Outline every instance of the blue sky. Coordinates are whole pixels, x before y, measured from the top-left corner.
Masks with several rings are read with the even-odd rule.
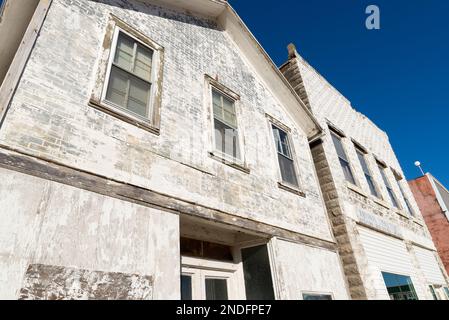
[[[413,162],[420,160],[425,171],[429,171],[449,188],[449,157],[449,21],[447,17],[449,10],[449,0],[416,0],[412,1],[398,0],[317,0],[311,1],[299,0],[269,1],[229,0],[242,18],[276,63],[280,66],[287,58],[286,46],[291,42],[295,43],[300,54],[350,100],[355,108],[365,114],[387,133],[408,180],[420,175]],[[368,31],[365,27],[365,8],[371,4],[379,5],[381,13],[381,30]]]

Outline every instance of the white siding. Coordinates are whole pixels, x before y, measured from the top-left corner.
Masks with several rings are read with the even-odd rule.
[[[446,284],[444,277],[440,269],[436,258],[433,251],[428,250],[418,247],[414,247],[415,253],[418,260],[419,265],[423,272],[428,284]]]
[[[411,277],[414,286],[419,299],[426,299],[426,296],[421,285],[416,276],[410,255],[405,245],[402,241],[365,228],[360,227],[359,231],[361,239],[368,261],[373,287],[376,292],[377,299],[385,300],[389,300],[389,296],[381,272],[386,272],[403,275]]]

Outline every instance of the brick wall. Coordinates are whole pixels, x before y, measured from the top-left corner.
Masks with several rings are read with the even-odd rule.
[[[442,210],[437,199],[433,188],[428,176],[424,176],[417,179],[410,181],[409,182],[410,187],[419,206],[437,249],[440,257],[447,272],[449,273],[449,222]]]

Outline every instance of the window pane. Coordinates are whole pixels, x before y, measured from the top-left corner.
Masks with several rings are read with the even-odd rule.
[[[362,153],[358,151],[357,150],[357,154],[362,168],[364,173],[368,175],[370,175],[370,171],[369,170],[366,162],[365,155]]]
[[[111,72],[106,97],[107,100],[117,105],[126,108],[126,95],[128,88],[128,77],[126,73],[117,68],[113,66]]]
[[[369,175],[365,174],[366,179],[372,195],[377,197],[379,196],[374,183],[372,177]]]
[[[217,91],[213,90],[212,89],[213,106],[214,112],[214,116],[216,119],[223,120],[223,113],[221,100],[221,96]]]
[[[382,272],[385,284],[391,300],[418,300],[413,284],[410,277],[394,274]]]
[[[339,158],[348,161],[347,157],[342,144],[341,138],[337,137],[336,135],[332,133],[331,136],[337,152]]]
[[[281,154],[278,154],[278,158],[283,182],[286,182],[294,186],[298,186],[298,183],[294,166],[293,160],[287,158]]]
[[[306,300],[332,300],[332,296],[331,295],[321,294],[303,294],[303,299]]]
[[[273,300],[275,299],[270,265],[267,245],[254,247],[241,250],[242,256],[245,283],[246,297],[249,300]]]
[[[138,76],[150,82],[151,80],[151,73],[152,57],[153,53],[152,50],[146,48],[140,45],[138,45],[136,55],[136,57],[134,69],[134,73]]]
[[[239,144],[238,137],[238,131],[228,126],[222,122],[216,119],[214,122],[215,124],[215,133],[216,149],[221,152],[231,156],[235,158],[240,158]]]
[[[150,84],[143,81],[134,77],[130,77],[130,84],[129,97],[127,109],[137,114],[145,117],[147,116],[147,112],[151,86]]]
[[[340,158],[340,162],[342,169],[344,173],[345,179],[349,182],[353,184],[355,184],[355,180],[353,176],[352,171],[348,162]]]
[[[206,279],[206,300],[228,300],[227,280],[223,279]]]
[[[278,152],[283,155],[291,159],[292,157],[289,144],[288,134],[282,130],[273,125],[272,127],[276,145],[277,149]]]
[[[391,188],[389,188],[387,189],[392,205],[396,208],[398,208],[399,207],[397,201]]]
[[[114,61],[114,63],[127,70],[131,71],[132,66],[133,62],[134,50],[134,45],[135,41],[133,39],[121,32],[120,33],[117,42],[117,46]]]
[[[181,278],[181,300],[192,300],[192,277],[190,276],[182,275]]]

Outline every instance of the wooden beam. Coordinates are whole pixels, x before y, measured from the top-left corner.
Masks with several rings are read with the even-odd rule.
[[[185,214],[245,230],[251,233],[256,233],[266,237],[275,237],[299,243],[336,251],[336,243],[316,238],[250,219],[238,216],[186,200],[177,198],[148,189],[85,171],[77,169],[49,160],[36,157],[4,146],[0,146],[0,167],[78,188],[141,205],[181,214]]]

